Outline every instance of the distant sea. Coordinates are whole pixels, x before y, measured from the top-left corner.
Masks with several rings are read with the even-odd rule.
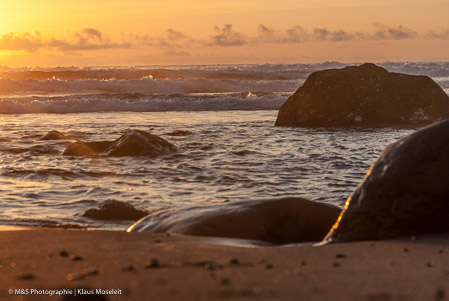
[[[171,208],[245,200],[267,199],[294,196],[340,206],[363,178],[369,167],[388,144],[411,133],[412,129],[383,128],[379,129],[300,128],[274,127],[278,108],[305,80],[314,71],[331,68],[342,68],[347,64],[327,62],[320,64],[299,64],[103,67],[37,68],[0,68],[0,225],[43,226],[54,227],[61,224],[118,230],[125,230],[132,221],[100,221],[81,216],[86,211],[112,199],[150,212]],[[38,139],[52,129],[85,141],[115,140],[128,129],[139,129],[158,135],[176,145],[179,151],[175,154],[156,158],[136,157],[104,158],[78,158],[61,156],[67,144],[63,141],[42,141]],[[409,63],[378,63],[389,71],[429,75],[449,94],[449,62]]]

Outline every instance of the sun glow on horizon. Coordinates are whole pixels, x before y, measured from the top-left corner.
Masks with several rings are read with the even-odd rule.
[[[222,63],[315,62],[331,60],[347,61],[424,60],[449,60],[449,55],[444,51],[449,45],[449,22],[446,16],[449,6],[448,1],[411,1],[395,0],[389,1],[331,0],[305,1],[282,0],[275,2],[264,0],[227,1],[199,0],[192,3],[179,0],[156,1],[136,0],[127,1],[105,0],[54,1],[50,0],[19,0],[0,3],[0,64],[13,66],[36,65],[49,66],[60,65],[201,64]]]

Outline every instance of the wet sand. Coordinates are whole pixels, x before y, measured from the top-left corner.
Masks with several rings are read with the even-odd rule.
[[[243,245],[217,244],[218,240],[209,240],[205,238],[156,234],[48,229],[14,230],[2,229],[0,237],[0,300],[249,300],[442,300],[449,299],[449,233],[388,241],[361,242],[320,246],[284,246],[280,247],[266,246],[249,247]],[[72,295],[57,296],[37,295],[46,292],[38,290],[57,290],[76,291],[79,298],[74,299]],[[109,294],[102,297],[96,294],[96,289],[103,289]],[[84,288],[84,293],[94,292],[90,299],[79,290]],[[28,293],[18,294],[20,289],[28,289]]]

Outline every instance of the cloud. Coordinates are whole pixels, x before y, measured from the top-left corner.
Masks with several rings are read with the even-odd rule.
[[[287,38],[285,40],[286,42],[291,43],[299,43],[306,42],[310,40],[310,34],[305,31],[301,26],[298,25],[286,30],[286,34]]]
[[[53,39],[48,45],[62,51],[70,51],[93,50],[109,49],[130,48],[131,44],[127,42],[122,42],[120,43],[111,41],[108,36],[104,34],[99,30],[92,28],[86,28],[81,31],[74,34],[74,41],[69,41]]]
[[[63,52],[68,51],[93,50],[125,48],[130,48],[132,44],[125,42],[118,43],[110,41],[110,39],[99,30],[92,28],[86,28],[81,31],[74,34],[72,40],[68,41],[54,38],[44,39],[38,31],[33,34],[29,33],[18,33],[14,32],[2,35],[0,38],[0,50],[20,50],[28,52],[35,52],[41,49],[55,49]]]
[[[79,39],[79,43],[86,43],[90,41],[90,40],[101,41],[103,40],[103,33],[100,31],[96,29],[92,28],[84,28],[80,33],[76,33],[75,36]]]
[[[279,31],[268,27],[264,25],[260,25],[258,28],[258,34],[257,38],[253,39],[253,43],[300,43],[322,41],[330,41],[337,42],[351,40],[356,38],[356,34],[351,34],[345,31],[341,30],[329,30],[326,28],[314,28],[310,33],[302,27],[298,25],[290,28],[284,31]]]
[[[172,28],[168,28],[161,34],[156,35],[152,36],[145,34],[137,33],[139,34],[121,34],[124,38],[131,41],[131,43],[136,43],[138,47],[145,46],[152,46],[160,48],[169,49],[173,49],[189,47],[203,45],[205,42],[201,40],[195,39],[188,35],[180,31],[178,31]]]
[[[307,42],[311,40],[311,34],[298,25],[283,31],[280,31],[262,24],[258,28],[258,36],[252,39],[252,44],[265,43],[300,43]]]
[[[192,56],[190,52],[186,51],[171,51],[171,50],[163,53],[163,56],[170,57],[190,57]]]
[[[417,32],[409,28],[400,25],[397,27],[391,27],[378,23],[373,24],[375,28],[375,32],[367,32],[361,31],[349,32],[341,29],[337,30],[331,30],[327,28],[314,28],[310,32],[298,25],[283,31],[276,30],[265,25],[260,25],[258,28],[258,36],[250,40],[252,44],[267,43],[295,43],[318,42],[323,41],[340,42],[354,40],[391,40],[412,39],[418,37]],[[447,33],[449,39],[449,29]]]
[[[175,30],[172,28],[170,28],[165,31],[163,35],[156,38],[153,38],[150,44],[155,45],[159,47],[166,48],[180,48],[189,47],[199,43],[198,40],[194,39],[188,35],[180,31]]]
[[[0,50],[24,51],[33,53],[43,49],[47,49],[64,53],[68,52],[81,54],[85,51],[90,51],[106,49],[129,49],[157,48],[168,56],[172,55],[185,55],[194,48],[241,46],[267,44],[289,44],[325,42],[339,43],[349,41],[403,40],[420,38],[449,39],[449,28],[439,28],[420,34],[411,28],[402,25],[390,26],[379,23],[373,23],[371,30],[350,31],[323,27],[317,27],[310,29],[297,25],[284,29],[276,29],[263,24],[259,25],[255,34],[251,35],[235,30],[232,24],[214,27],[214,33],[205,39],[197,38],[173,28],[169,28],[157,34],[133,33],[123,34],[119,40],[112,40],[107,34],[96,28],[87,27],[73,34],[70,38],[62,39],[52,37],[46,38],[38,32],[31,33],[27,32],[23,33],[11,32],[0,36]]]
[[[426,37],[431,38],[448,40],[449,38],[449,28],[440,28],[438,29],[429,31],[426,35]]]
[[[262,24],[258,26],[258,39],[263,42],[280,42],[280,32],[272,28],[270,28]]]
[[[405,27],[401,25],[397,27],[391,27],[384,25],[380,23],[375,23],[373,24],[376,29],[375,34],[369,34],[365,36],[369,39],[382,40],[387,40],[392,39],[396,40],[417,38],[418,33],[410,28]]]
[[[24,50],[28,52],[34,52],[41,48],[44,42],[42,40],[41,36],[39,32],[35,32],[34,35],[30,33],[20,33],[12,32],[2,35],[0,38],[0,50]]]
[[[244,36],[243,34],[234,31],[231,24],[227,24],[222,28],[216,26],[215,29],[217,33],[217,34],[212,36],[212,41],[214,45],[225,47],[232,46],[242,46],[248,44],[248,42]]]
[[[331,31],[325,28],[315,28],[313,31],[314,40],[321,41],[332,41],[336,42],[352,40],[354,39],[354,35],[346,32],[342,30]]]
[[[170,40],[179,40],[186,39],[187,37],[185,34],[179,31],[177,31],[171,28],[170,28],[166,30],[167,38]]]
[[[317,42],[323,41],[340,42],[354,40],[392,40],[413,39],[419,36],[417,32],[410,28],[400,25],[396,27],[387,26],[380,23],[373,23],[375,28],[374,32],[367,32],[361,31],[349,32],[341,29],[337,30],[331,30],[327,28],[315,28],[309,32],[300,26],[295,26],[283,31],[279,31],[261,24],[258,29],[258,37],[253,39],[253,43],[294,43]],[[432,35],[432,37],[449,37],[449,28],[446,32]]]

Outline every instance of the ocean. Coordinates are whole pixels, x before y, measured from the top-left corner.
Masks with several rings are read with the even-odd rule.
[[[37,68],[0,68],[0,225],[51,227],[85,227],[92,229],[124,230],[134,222],[124,220],[97,220],[82,216],[84,212],[112,200],[151,212],[173,208],[295,196],[342,207],[346,199],[361,181],[370,166],[388,144],[413,132],[416,129],[384,128],[305,128],[275,127],[274,123],[280,106],[304,81],[311,72],[324,69],[345,67],[342,63],[328,62],[320,64],[168,66]],[[140,157],[104,157],[90,158],[61,156],[68,142],[59,140],[38,140],[52,129],[58,131],[82,141],[100,141],[117,139],[128,129],[144,130],[172,142],[178,149],[177,153],[156,158]],[[429,75],[449,94],[449,63],[428,62],[424,63],[379,63],[389,71]]]

